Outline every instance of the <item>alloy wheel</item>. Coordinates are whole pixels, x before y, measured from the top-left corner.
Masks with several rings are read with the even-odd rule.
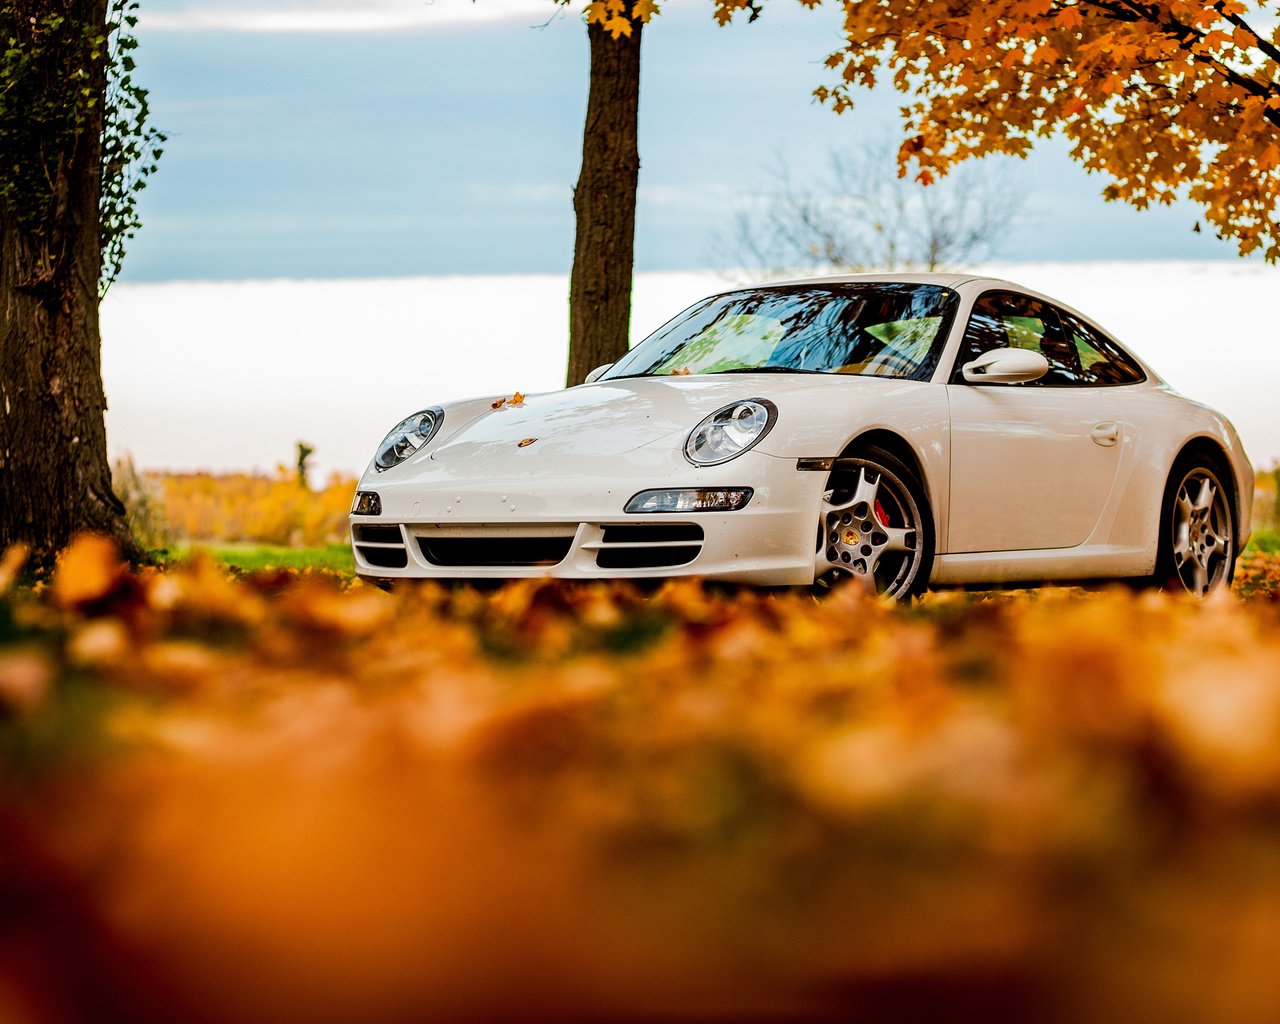
[[[1225,490],[1212,471],[1202,466],[1195,466],[1188,471],[1179,485],[1174,500],[1170,522],[1173,566],[1183,586],[1192,593],[1202,596],[1225,585],[1229,580],[1234,551],[1234,531],[1231,513]]]
[[[863,459],[841,459],[841,468],[850,470],[832,475],[832,487],[823,494],[815,559],[815,581],[821,586],[831,587],[849,578],[860,578],[874,585],[878,593],[896,598],[909,596],[918,582],[923,554],[921,511],[908,485],[885,467]]]

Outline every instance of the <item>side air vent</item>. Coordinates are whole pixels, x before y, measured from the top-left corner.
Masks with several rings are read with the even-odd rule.
[[[683,565],[693,561],[701,551],[704,532],[701,526],[694,524],[628,525],[604,526],[602,538],[597,547],[596,563],[599,568],[610,569],[662,568]]]
[[[396,525],[359,525],[354,528],[356,549],[361,558],[370,565],[382,568],[402,569],[408,566],[408,556],[400,526]]]

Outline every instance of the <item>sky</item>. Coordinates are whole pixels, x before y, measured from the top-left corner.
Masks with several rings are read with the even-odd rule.
[[[423,275],[565,273],[572,258],[572,190],[580,159],[588,64],[587,38],[577,9],[539,0],[319,0],[220,3],[215,0],[143,0],[138,80],[151,91],[153,125],[170,133],[160,168],[141,197],[142,230],[129,249],[121,281],[371,278]],[[734,212],[768,183],[767,167],[783,158],[800,181],[820,173],[833,147],[848,152],[894,128],[899,97],[887,88],[862,96],[854,111],[837,116],[810,95],[831,74],[820,61],[839,44],[837,8],[808,11],[788,0],[771,0],[758,22],[715,26],[709,0],[669,0],[643,37],[640,139],[642,163],[636,246],[637,271],[694,270],[726,262],[715,241],[730,231]],[[1027,193],[1027,211],[994,255],[1009,262],[1236,258],[1233,246],[1190,230],[1199,213],[1190,204],[1144,213],[1100,200],[1104,179],[1085,175],[1052,140],[1010,169],[1013,183]]]

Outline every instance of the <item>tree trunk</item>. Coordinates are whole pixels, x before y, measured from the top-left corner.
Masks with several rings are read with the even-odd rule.
[[[639,170],[638,133],[641,21],[632,19],[632,34],[614,39],[598,22],[587,25],[591,54],[589,98],[584,132],[582,165],[574,196],[576,227],[574,260],[570,283],[570,337],[567,385],[579,384],[594,367],[617,361],[629,348],[636,195]]]
[[[98,307],[102,105],[99,101],[75,144],[57,160],[52,216],[42,238],[21,227],[13,205],[0,199],[0,302],[4,302],[0,332],[0,549],[19,541],[46,555],[64,546],[79,531],[94,530],[114,537],[130,555],[138,554],[125,521],[124,507],[112,491],[104,422],[105,398],[101,376]],[[106,0],[70,0],[62,9],[69,17],[106,26]],[[89,74],[101,98],[106,72],[101,64]]]

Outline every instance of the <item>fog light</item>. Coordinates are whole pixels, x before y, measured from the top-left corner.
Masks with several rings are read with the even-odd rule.
[[[625,506],[625,513],[668,513],[710,511],[731,511],[741,509],[747,505],[754,493],[752,488],[731,488],[715,489],[698,488],[692,489],[654,490],[643,491],[632,497]]]
[[[356,515],[378,516],[382,515],[382,506],[379,494],[374,492],[357,491],[351,510],[351,514]]]

